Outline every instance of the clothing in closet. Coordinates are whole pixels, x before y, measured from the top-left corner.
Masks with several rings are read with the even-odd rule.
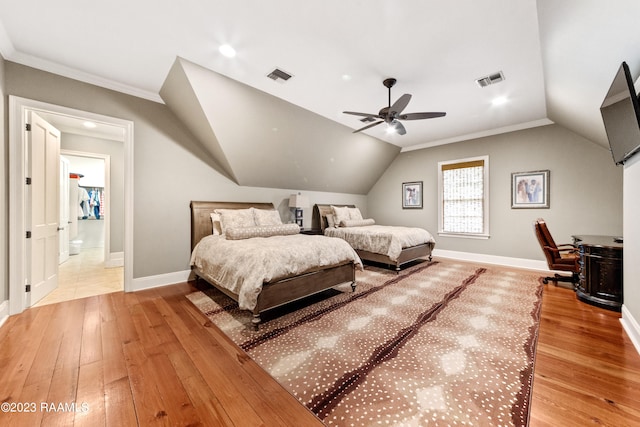
[[[89,201],[90,199],[89,194],[85,188],[79,186],[78,191],[78,197],[79,207],[78,218],[87,219],[89,215]]]
[[[100,219],[100,191],[96,189],[91,189],[88,194],[89,194],[89,200],[90,212],[96,219]]]

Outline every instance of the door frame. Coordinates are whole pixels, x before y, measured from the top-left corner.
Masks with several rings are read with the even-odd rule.
[[[9,315],[17,314],[29,307],[25,285],[27,276],[26,267],[26,227],[25,222],[26,206],[26,160],[25,156],[26,136],[26,127],[28,111],[59,114],[112,125],[123,128],[124,134],[124,255],[124,291],[128,292],[133,290],[133,229],[134,210],[133,162],[134,127],[132,121],[112,117],[10,95],[9,100],[9,284]]]
[[[69,161],[65,158],[64,160],[60,152],[59,160],[60,170],[59,176],[60,182],[59,195],[60,193],[59,201],[60,205],[59,224],[60,229],[59,240],[60,238],[59,244],[58,265],[60,265],[68,260],[69,256],[69,222],[70,216],[69,179]],[[66,210],[67,217],[65,219],[63,211]]]
[[[104,160],[104,219],[104,256],[103,260],[105,268],[120,266],[117,260],[112,260],[111,257],[110,235],[111,223],[111,201],[110,194],[111,194],[110,181],[111,170],[110,161],[111,155],[71,150],[61,149],[60,152],[61,156],[69,156],[90,158]]]

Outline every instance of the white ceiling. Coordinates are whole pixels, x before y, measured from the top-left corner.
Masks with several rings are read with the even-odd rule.
[[[98,8],[95,3],[72,0],[42,1],[0,1],[0,51],[5,59],[160,102],[159,90],[177,56],[227,76],[355,129],[364,126],[356,117],[342,114],[343,109],[375,113],[389,101],[382,80],[390,76],[399,80],[392,90],[392,102],[405,92],[414,95],[405,112],[447,111],[445,118],[405,122],[407,135],[387,135],[382,124],[365,133],[407,149],[423,147],[553,122],[557,122],[604,146],[606,142],[598,108],[622,59],[628,62],[635,77],[640,70],[640,2],[636,0],[612,0],[605,4],[596,0],[461,0],[453,1],[415,0],[391,1],[369,0],[302,2],[293,0],[251,1],[189,0],[181,2],[149,0],[102,2]],[[474,80],[501,70],[506,80],[481,89]],[[294,75],[287,83],[275,82],[265,76],[276,66]],[[217,48],[226,42],[235,47],[238,55],[231,60],[220,55]],[[497,96],[505,96],[509,102],[497,108],[490,103]]]

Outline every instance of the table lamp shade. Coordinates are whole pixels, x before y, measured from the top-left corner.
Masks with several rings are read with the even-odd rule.
[[[308,197],[302,195],[298,193],[298,194],[291,195],[289,199],[289,207],[294,208],[305,208],[309,207],[309,201]]]

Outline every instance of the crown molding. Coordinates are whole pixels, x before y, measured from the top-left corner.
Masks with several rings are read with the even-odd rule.
[[[158,93],[147,91],[112,80],[101,77],[62,65],[55,62],[32,56],[16,50],[13,44],[9,38],[3,23],[0,20],[0,53],[4,59],[13,62],[58,75],[83,82],[137,97],[163,104],[164,102]]]

